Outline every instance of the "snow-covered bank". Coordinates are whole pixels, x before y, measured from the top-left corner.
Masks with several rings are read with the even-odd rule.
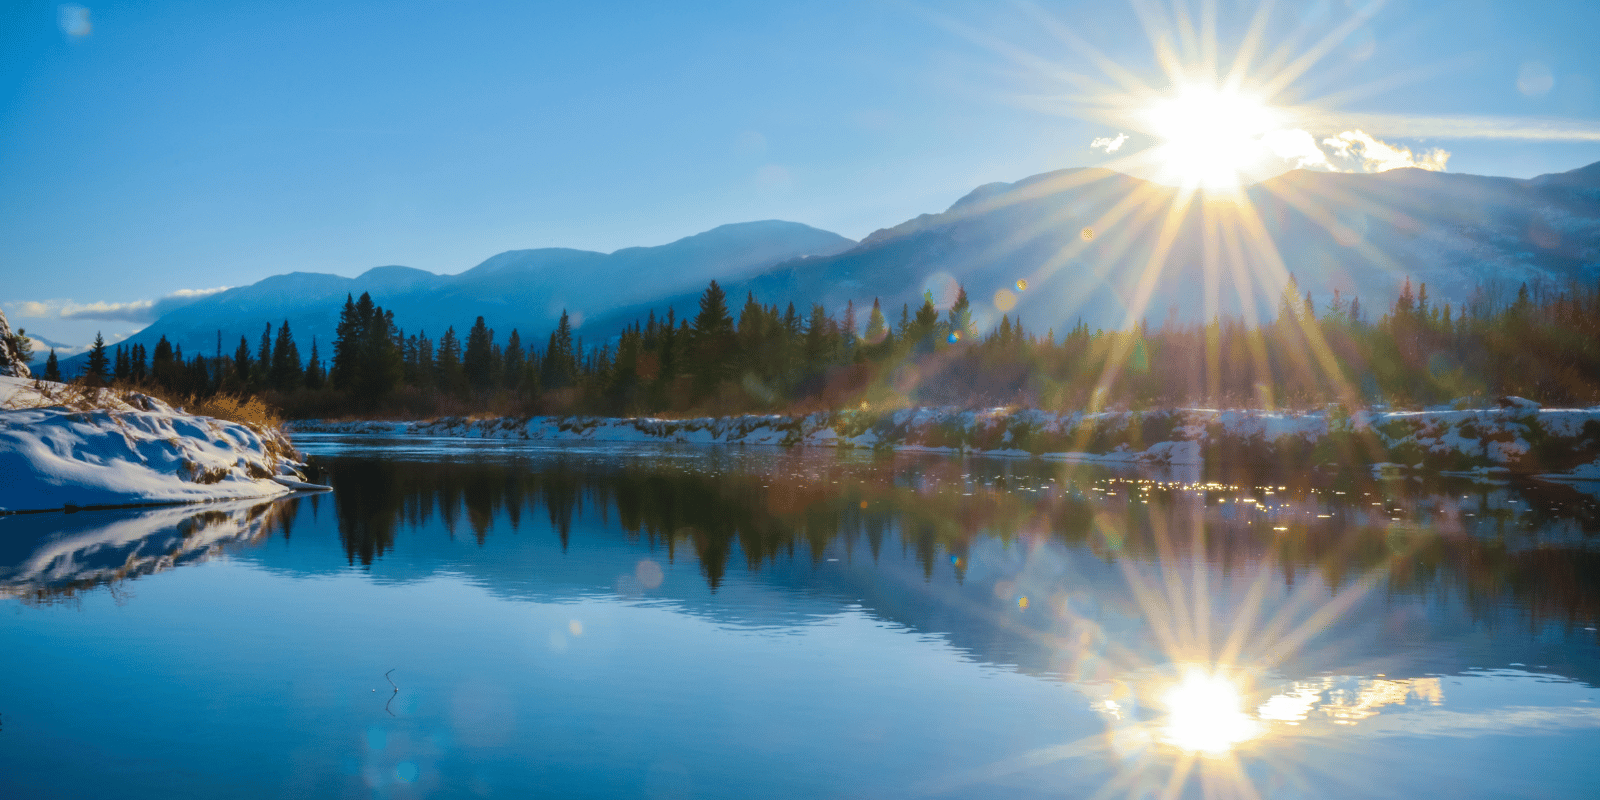
[[[981,411],[921,408],[882,413],[847,411],[800,416],[768,415],[689,419],[565,417],[497,418],[447,418],[416,422],[355,422],[299,421],[285,426],[292,432],[627,442],[654,441],[705,443],[850,447],[1038,456],[1073,460],[1197,465],[1216,458],[1231,463],[1310,465],[1326,463],[1395,465],[1399,468],[1487,472],[1556,473],[1573,480],[1600,476],[1600,408],[1544,410],[1525,400],[1507,398],[1499,407],[1486,409],[1348,413],[1338,408],[1307,412],[1197,409],[1063,413],[1000,409]]]
[[[76,387],[0,376],[0,512],[188,502],[269,497],[304,487],[293,447],[276,431],[260,432],[246,425],[187,414],[143,394],[102,391],[90,395]]]

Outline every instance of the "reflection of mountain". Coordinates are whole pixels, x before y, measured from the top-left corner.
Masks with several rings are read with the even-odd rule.
[[[170,506],[150,510],[31,514],[0,517],[0,595],[44,601],[203,560],[230,544],[254,541],[281,529],[288,536],[298,504],[255,500],[206,504],[198,512],[194,506]]]
[[[1341,618],[1282,663],[1292,674],[1311,674],[1355,663],[1382,662],[1390,672],[1440,672],[1511,661],[1539,664],[1585,680],[1600,680],[1592,649],[1549,634],[1508,657],[1501,639],[1474,635],[1487,626],[1550,632],[1600,617],[1600,553],[1586,543],[1596,528],[1590,505],[1554,486],[1524,492],[1502,487],[1402,483],[1296,487],[1280,493],[1213,491],[1206,498],[1172,488],[1062,479],[1058,466],[1016,462],[756,451],[642,449],[623,460],[582,449],[480,448],[412,461],[349,455],[324,459],[334,481],[336,520],[302,520],[294,547],[243,555],[291,572],[323,572],[356,564],[384,582],[457,574],[499,595],[549,602],[595,593],[639,595],[729,624],[779,627],[857,607],[885,621],[941,636],[980,659],[1035,671],[1092,677],[1108,643],[1146,649],[1123,657],[1155,658],[1152,615],[1191,610],[1154,608],[1129,591],[1129,571],[1157,587],[1173,577],[1192,583],[1196,556],[1207,565],[1212,623],[1218,630],[1240,610],[1244,588],[1264,570],[1267,611],[1314,599],[1290,618],[1307,619],[1332,595],[1374,575],[1378,579]],[[337,535],[342,558],[301,560],[303,541]],[[668,570],[659,587],[641,587],[635,574],[642,559]],[[1251,640],[1265,654],[1275,639]]]

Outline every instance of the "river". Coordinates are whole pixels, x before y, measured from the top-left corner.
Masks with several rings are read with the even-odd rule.
[[[570,444],[306,435],[297,438],[335,491],[262,502],[0,517],[0,797],[291,797],[871,797],[1593,797],[1600,775],[1600,511],[1595,494],[1560,485],[1335,476],[1117,471],[1045,461],[754,447]]]

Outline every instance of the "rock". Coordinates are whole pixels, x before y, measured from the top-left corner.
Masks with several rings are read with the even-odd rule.
[[[31,377],[31,371],[15,347],[13,340],[14,333],[11,329],[3,311],[0,311],[0,376],[26,378]]]
[[[1514,410],[1529,413],[1535,413],[1539,411],[1541,407],[1538,403],[1524,398],[1513,396],[1503,396],[1498,399],[1498,405],[1502,408]]]

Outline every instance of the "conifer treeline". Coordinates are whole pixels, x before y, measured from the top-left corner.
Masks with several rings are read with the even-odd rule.
[[[1033,331],[1006,314],[989,332],[976,331],[964,289],[943,314],[928,295],[918,308],[903,306],[892,324],[876,299],[861,321],[852,303],[836,318],[818,304],[805,313],[747,298],[735,317],[715,280],[703,293],[693,320],[652,313],[611,341],[589,347],[575,335],[567,312],[541,346],[530,346],[516,329],[502,338],[479,317],[462,338],[452,326],[435,338],[421,330],[409,334],[367,294],[345,300],[326,373],[314,340],[304,366],[288,323],[264,329],[255,351],[243,337],[231,358],[184,355],[162,339],[147,366],[142,346],[118,347],[106,377],[133,384],[149,380],[180,392],[259,392],[291,416],[583,413],[731,413],[859,406],[1020,404],[1051,408],[1147,407],[1184,405],[1303,406],[1328,402],[1417,404],[1514,393],[1548,403],[1600,400],[1600,287],[1522,288],[1509,303],[1482,289],[1462,307],[1430,302],[1425,283],[1414,291],[1409,280],[1389,309],[1370,321],[1359,300],[1334,294],[1320,309],[1289,280],[1275,320],[1253,324],[1240,317],[1114,331],[1092,330],[1082,323],[1063,333]]]

